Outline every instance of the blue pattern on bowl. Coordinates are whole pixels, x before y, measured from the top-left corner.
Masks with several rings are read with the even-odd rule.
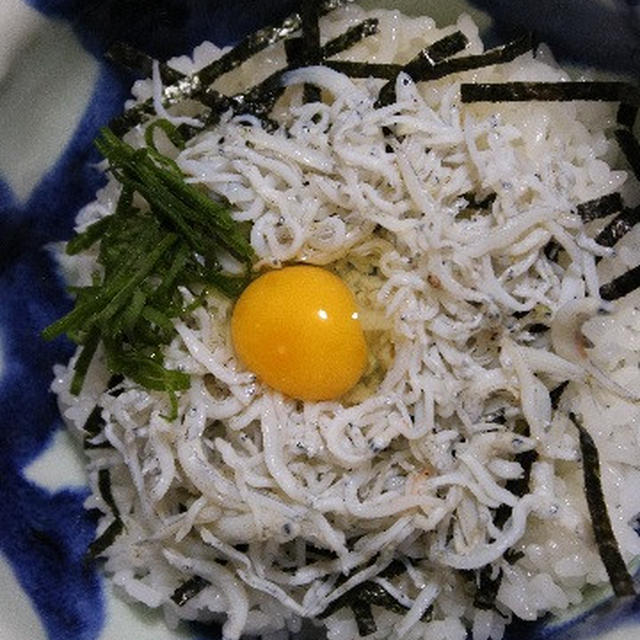
[[[91,143],[100,127],[120,111],[132,78],[102,62],[93,97],[66,150],[23,205],[18,203],[7,184],[0,179],[0,292],[0,354],[5,366],[0,383],[0,526],[0,547],[41,616],[51,640],[93,640],[99,636],[104,623],[104,598],[96,567],[85,562],[84,551],[95,533],[95,519],[81,507],[87,490],[64,490],[52,493],[23,478],[24,467],[45,449],[61,422],[52,394],[48,391],[53,363],[67,360],[73,348],[64,338],[47,344],[38,338],[42,329],[71,305],[45,244],[70,237],[77,210],[91,199],[105,178],[92,165],[99,159]],[[292,0],[267,3],[254,1],[223,2],[164,0],[29,0],[29,4],[47,16],[68,20],[86,49],[99,59],[113,41],[122,39],[160,58],[187,52],[206,38],[221,44],[233,41],[271,19],[284,16],[298,3]],[[580,19],[570,22],[577,33],[581,24],[583,38],[568,38],[560,13],[578,5],[570,0],[472,0],[497,18],[492,38],[502,38],[521,22],[536,29],[564,56],[598,64],[604,68],[628,71],[640,69],[637,26],[633,21],[640,0],[627,0],[626,14],[597,3],[580,2]],[[564,626],[548,629],[539,624],[516,624],[506,634],[510,640],[587,637],[624,616],[637,615],[637,603],[602,615],[598,625],[583,623],[569,629]],[[590,26],[608,15],[609,27],[617,33],[605,47],[594,46],[601,33],[590,34]],[[219,632],[198,627],[196,633],[210,639]]]
[[[551,47],[558,59],[593,66],[603,70],[640,75],[640,14],[637,10],[638,0],[619,0],[612,2],[601,0],[510,0],[469,0],[472,4],[490,13],[494,21],[494,30],[490,38],[504,41],[523,29],[530,30]]]
[[[77,211],[94,197],[105,178],[93,167],[100,157],[91,145],[99,126],[119,111],[126,93],[114,83],[113,72],[105,65],[97,80],[93,98],[72,139],[54,167],[47,173],[24,206],[18,203],[5,183],[0,183],[0,233],[4,246],[0,261],[0,288],[3,302],[0,307],[1,347],[4,368],[0,384],[0,513],[3,523],[0,529],[0,547],[11,564],[18,579],[32,599],[51,638],[87,640],[98,637],[103,621],[103,605],[99,580],[95,568],[85,562],[84,551],[95,535],[95,519],[82,506],[88,490],[67,490],[51,493],[32,484],[23,477],[23,470],[46,446],[62,424],[54,397],[49,391],[54,363],[67,361],[72,352],[72,345],[62,338],[47,344],[38,337],[42,329],[69,309],[70,302],[46,244],[69,237]]]

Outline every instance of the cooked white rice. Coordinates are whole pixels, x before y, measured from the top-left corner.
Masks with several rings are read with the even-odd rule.
[[[197,135],[175,159],[190,181],[233,203],[235,219],[253,222],[251,241],[262,269],[300,262],[326,266],[344,278],[358,299],[370,349],[370,364],[360,384],[341,402],[298,403],[262,385],[237,363],[229,339],[230,302],[214,293],[185,321],[176,321],[178,335],[166,350],[167,365],[190,373],[192,389],[179,395],[178,419],[168,422],[169,397],[124,380],[119,396],[104,391],[109,372],[95,360],[80,397],[68,393],[73,363],[57,367],[54,385],[70,428],[79,433],[96,402],[103,408],[104,437],[113,447],[87,450],[91,495],[86,506],[102,510],[98,535],[114,520],[98,489],[98,471],[107,468],[125,530],[106,552],[105,571],[128,597],[162,609],[170,626],[181,620],[222,620],[224,638],[297,629],[356,584],[371,579],[408,608],[404,614],[374,608],[378,638],[442,640],[499,638],[514,616],[528,621],[581,603],[585,587],[608,581],[595,544],[584,493],[578,434],[567,411],[579,413],[600,451],[603,484],[615,535],[627,563],[640,553],[640,541],[632,526],[640,508],[640,298],[634,293],[615,305],[599,300],[598,285],[634,265],[639,232],[631,231],[613,252],[590,241],[599,222],[584,226],[575,205],[618,190],[633,198],[609,131],[616,118],[613,106],[589,103],[460,104],[460,81],[568,80],[545,48],[509,63],[415,85],[404,73],[397,81],[397,104],[373,110],[381,80],[353,80],[321,66],[288,73],[289,90],[274,111],[283,128],[268,134],[253,118],[225,116],[217,127]],[[370,14],[380,19],[380,31],[337,58],[378,62],[406,62],[421,48],[458,29],[470,39],[465,54],[483,51],[475,24],[465,15],[453,26],[439,30],[432,20],[347,5],[321,20],[323,41]],[[219,81],[217,88],[236,93],[285,63],[280,44]],[[468,572],[489,564],[503,575],[493,611],[473,607],[475,585]],[[79,215],[78,230],[113,212],[120,186],[113,179]],[[343,607],[323,621],[331,640],[359,638],[352,610]],[[87,284],[96,268],[95,254],[60,259],[73,284]],[[535,449],[529,492],[520,497],[505,489],[505,481],[523,475],[515,454]],[[169,64],[188,73],[221,56],[221,50],[208,43]],[[169,597],[193,574],[211,584],[179,608]],[[301,104],[301,84],[307,80],[324,88],[324,104]],[[462,193],[498,196],[487,211],[470,212]],[[559,411],[551,411],[549,389],[571,379]],[[545,257],[542,248],[554,238],[567,255],[558,265]],[[158,78],[134,86],[137,101],[158,94]],[[406,563],[406,572],[392,579],[379,576],[395,557]],[[493,524],[493,513],[503,504],[513,509],[502,531]],[[335,554],[311,564],[307,543]],[[550,323],[552,331],[534,335],[526,327],[536,320]],[[529,425],[530,438],[514,434],[524,420]],[[143,144],[140,130],[128,135],[131,144]],[[580,328],[595,347],[584,350]],[[383,127],[394,128],[396,137],[384,137]],[[513,313],[535,310],[519,321]]]

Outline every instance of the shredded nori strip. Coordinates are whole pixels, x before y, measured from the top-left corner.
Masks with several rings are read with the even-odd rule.
[[[569,383],[569,379],[559,384],[555,387],[549,392],[552,409],[557,409],[559,405],[562,395]]]
[[[524,496],[529,490],[529,483],[532,466],[539,456],[535,450],[529,450],[515,455],[514,458],[523,468],[523,475],[519,478],[508,480],[505,484],[505,489],[510,492],[519,497]],[[503,527],[511,515],[512,509],[509,505],[501,504],[495,512],[493,520],[495,525],[499,528]],[[529,436],[529,428],[525,421],[517,423],[514,432],[514,436],[520,435]]]
[[[248,36],[231,50],[190,78],[183,78],[169,86],[165,87],[163,93],[163,105],[167,107],[180,101],[194,97],[203,92],[204,88],[226,72],[235,68],[260,51],[287,37],[300,28],[301,21],[299,15],[295,14],[286,18],[280,25],[267,27]],[[145,117],[153,114],[153,100],[148,100],[143,103],[137,105],[110,123],[110,128],[118,135],[124,134],[127,130],[140,123]]]
[[[533,49],[533,39],[530,34],[526,34],[507,44],[490,50],[482,54],[453,58],[441,62],[430,68],[423,68],[422,72],[413,80],[420,81],[426,81],[439,79],[452,74],[490,66],[496,64],[502,64],[507,63]]]
[[[318,616],[322,619],[327,617],[336,611],[346,606],[353,608],[354,603],[360,602],[364,602],[370,605],[376,605],[397,613],[405,613],[409,608],[399,602],[392,596],[380,585],[372,581],[367,580],[354,587],[344,594],[329,604],[327,608]]]
[[[377,627],[373,618],[370,614],[372,604],[400,614],[406,613],[408,607],[399,602],[380,585],[372,581],[368,580],[356,586],[331,603],[319,616],[320,620],[325,618],[344,607],[349,607],[353,611],[361,637],[376,632]],[[404,564],[396,558],[379,574],[383,577],[390,578],[399,576],[406,570]],[[336,584],[338,586],[347,580],[347,576],[340,576]],[[423,620],[428,620],[431,615],[431,607],[423,615]]]
[[[106,58],[122,67],[143,77],[151,77],[153,68],[153,58],[141,51],[124,42],[115,42],[105,54]],[[164,84],[172,84],[177,82],[185,76],[182,73],[170,67],[164,63],[159,63],[160,76]]]
[[[569,417],[579,432],[580,446],[581,450],[585,492],[595,538],[599,553],[608,575],[615,595],[619,597],[636,595],[633,579],[626,566],[614,534],[608,512],[602,487],[598,450],[591,436],[574,413],[569,413]]]
[[[595,242],[606,247],[612,247],[637,224],[640,223],[640,206],[632,209],[626,209],[607,224],[595,238]]]
[[[377,631],[377,625],[373,616],[372,608],[370,603],[364,600],[355,600],[351,605],[351,606],[357,626],[359,636],[364,637],[374,633]]]
[[[473,602],[473,606],[478,609],[486,610],[490,610],[494,608],[497,596],[503,577],[503,571],[499,569],[495,578],[491,578],[495,568],[490,565],[486,565],[476,572],[476,589]]]
[[[199,576],[195,575],[179,586],[170,597],[173,602],[180,607],[185,605],[190,600],[211,584],[208,580]]]
[[[619,106],[617,114],[617,123],[622,126],[633,130],[638,115],[639,107],[635,105],[631,105],[623,102]]]
[[[428,75],[436,64],[462,50],[468,45],[468,40],[462,32],[458,31],[435,42],[419,52],[415,57],[402,67],[402,71],[406,73],[414,80]],[[391,105],[396,99],[395,91],[396,77],[388,81],[380,90],[377,100],[375,104],[376,108]]]
[[[505,552],[503,556],[506,561],[511,565],[515,564],[519,560],[525,556],[525,553],[521,550],[514,550],[512,547]]]
[[[318,556],[325,559],[336,560],[338,556],[335,551],[316,546],[307,542],[305,546],[306,546],[306,554],[311,555]]]
[[[90,544],[85,557],[89,560],[95,559],[101,556],[114,542],[117,537],[124,529],[124,525],[121,519],[118,517],[111,523],[103,533]]]
[[[623,209],[624,205],[621,196],[618,191],[593,200],[582,203],[577,205],[576,210],[584,222],[588,222],[598,218],[606,217]],[[551,261],[557,262],[562,247],[557,241],[551,240],[545,246],[543,250],[544,255]]]
[[[212,96],[208,88],[217,78],[239,66],[257,53],[298,31],[303,23],[300,15],[296,13],[288,17],[278,25],[265,27],[247,36],[231,50],[192,76],[181,78],[164,88],[162,97],[163,105],[167,107],[188,99],[196,99],[207,105],[219,103]],[[128,110],[120,117],[113,119],[109,126],[118,135],[122,135],[154,113],[152,100],[148,100]],[[320,4],[320,13],[325,14],[336,8],[345,4],[345,0],[326,0]]]
[[[319,16],[319,8],[315,0],[304,0],[301,6],[300,13],[302,22],[301,65],[317,65],[321,60],[320,32],[318,20]],[[305,103],[314,102],[319,102],[321,94],[319,87],[307,84],[304,87],[304,95],[303,100]]]
[[[102,407],[96,405],[88,417],[83,427],[83,429],[89,438],[95,437],[101,432],[105,425],[105,423],[102,417]]]
[[[491,565],[487,565],[475,572],[476,590],[474,596],[473,606],[479,609],[488,610],[493,609],[503,575],[500,569],[495,578],[491,576],[495,571]],[[505,484],[505,489],[517,496],[521,497],[529,491],[531,469],[538,456],[534,449],[517,454],[514,458],[523,468],[523,475],[519,478],[508,480]],[[512,507],[502,503],[495,512],[493,519],[495,525],[499,528],[503,528],[512,513]],[[529,429],[527,423],[522,421],[516,424],[514,435],[529,435]],[[511,557],[512,563],[516,561],[518,552],[508,548],[504,555],[508,562]]]
[[[599,291],[601,296],[604,300],[611,301],[621,298],[640,287],[640,264],[611,281],[602,285]]]
[[[351,27],[345,32],[329,41],[322,47],[321,54],[322,59],[329,58],[351,47],[370,35],[374,35],[378,30],[379,21],[375,18],[368,18]]]
[[[110,509],[114,517],[119,518],[119,510],[113,496],[111,488],[111,476],[109,470],[104,468],[99,470],[98,475],[98,488],[100,495],[105,503]]]
[[[468,203],[467,207],[474,209],[487,209],[494,203],[497,198],[497,193],[491,193],[482,200],[478,201],[475,193],[469,192],[462,195],[462,196]]]
[[[533,49],[533,39],[531,34],[526,34],[505,45],[492,49],[482,54],[446,59],[430,67],[425,65],[413,79],[417,82],[435,80],[454,74],[498,64],[505,64]]]
[[[574,101],[578,100],[599,101],[622,101],[640,104],[640,90],[631,84],[620,82],[508,82],[506,83],[482,83],[472,84],[462,83],[461,88],[461,99],[463,103],[482,102],[558,101]]]
[[[615,192],[587,202],[582,203],[577,206],[577,212],[585,223],[598,218],[603,218],[622,210],[624,206],[620,193]]]
[[[544,255],[552,262],[557,262],[559,254],[562,248],[561,245],[554,240],[550,240],[545,246],[543,250]]]
[[[395,78],[402,69],[402,65],[391,63],[373,63],[353,61],[333,60],[325,60],[323,65],[342,73],[352,78],[367,78],[372,77],[390,80]]]
[[[628,162],[632,169],[637,180],[640,180],[640,144],[631,131],[627,129],[616,129],[615,134],[616,138]]]
[[[280,81],[283,74],[291,70],[288,66],[273,73],[257,85],[245,92],[230,97],[220,96],[220,105],[213,108],[205,123],[206,126],[211,126],[217,122],[220,116],[226,109],[232,108],[236,114],[248,113],[263,119],[267,118],[277,100],[285,90]],[[355,25],[339,36],[327,42],[321,49],[321,58],[330,57],[348,48],[365,37],[371,35],[377,31],[378,21],[374,19],[367,19]]]
[[[235,68],[264,49],[291,35],[302,27],[305,17],[297,13],[288,17],[278,26],[264,28],[245,37],[239,44],[226,54],[206,67],[198,73],[203,85],[209,85],[219,77]],[[323,15],[344,4],[344,0],[330,0],[320,3],[319,7],[314,8],[318,15]]]
[[[461,31],[457,31],[433,43],[420,53],[406,65],[405,70],[409,75],[413,75],[414,72],[419,75],[425,68],[425,62],[428,63],[425,73],[429,73],[429,67],[450,57],[463,50],[468,46],[469,42],[466,36]]]
[[[525,327],[526,331],[532,334],[538,334],[543,333],[549,330],[550,328],[549,326],[543,323],[533,323]]]

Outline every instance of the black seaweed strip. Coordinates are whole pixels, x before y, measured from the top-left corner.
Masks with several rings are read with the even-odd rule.
[[[113,447],[109,441],[107,440],[96,443],[91,442],[90,439],[85,438],[83,442],[83,447],[85,450],[92,449],[108,449]]]
[[[429,74],[436,64],[464,49],[468,44],[468,40],[462,32],[458,31],[439,40],[422,50],[401,69],[415,80]],[[381,88],[375,105],[377,108],[387,106],[396,100],[395,89],[397,75],[391,79]]]
[[[318,617],[325,618],[341,608],[347,606],[353,609],[354,605],[365,603],[368,605],[376,605],[398,613],[406,613],[407,607],[399,602],[392,596],[380,585],[371,581],[366,581],[351,589],[329,605]],[[397,559],[391,562],[380,574],[382,577],[391,578],[397,577],[406,571],[404,563]],[[336,587],[343,583],[347,580],[347,576],[341,574],[336,583]]]
[[[461,88],[461,99],[463,103],[484,102],[556,101],[574,101],[578,100],[599,101],[626,101],[630,100],[635,104],[640,104],[640,90],[636,87],[627,83],[617,82],[510,82],[506,83],[462,83]]]
[[[633,209],[626,209],[606,225],[595,238],[595,242],[606,247],[612,247],[637,224],[640,223],[640,206]]]
[[[331,603],[328,606],[319,616],[321,619],[327,617],[336,611],[346,606],[351,607],[356,602],[365,602],[371,605],[379,606],[398,613],[404,613],[409,609],[394,598],[380,585],[371,581],[366,581],[354,587]]]
[[[555,387],[549,392],[552,409],[557,409],[559,405],[562,395],[569,383],[568,379],[559,384]]]
[[[603,299],[609,301],[615,300],[625,296],[629,293],[640,287],[640,264],[611,281],[600,286],[600,294]]]
[[[551,261],[557,262],[558,257],[560,252],[562,248],[555,240],[550,240],[545,246],[543,250],[544,255]]]
[[[549,330],[550,328],[549,326],[543,323],[533,323],[526,326],[526,331],[532,334],[538,334],[543,333]]]
[[[107,389],[112,390],[117,386],[121,384],[124,380],[124,376],[121,374],[113,374],[109,379],[107,383]]]
[[[317,65],[321,60],[320,32],[318,19],[319,17],[319,8],[315,0],[303,0],[300,11],[302,23],[302,43],[301,52],[303,65]],[[303,99],[305,103],[314,102],[319,102],[321,94],[319,87],[307,84],[304,87],[304,95]]]
[[[291,67],[296,65],[298,60],[301,60],[303,55],[303,37],[296,37],[294,38],[289,38],[284,41],[285,52],[288,64]]]
[[[98,476],[98,488],[100,495],[104,501],[111,510],[114,517],[119,518],[119,510],[114,500],[111,488],[111,477],[108,469],[100,469]]]
[[[489,423],[498,424],[506,424],[505,409],[502,407],[492,413],[485,416],[484,418],[485,422]]]
[[[598,450],[592,438],[575,414],[570,413],[569,418],[579,431],[580,445],[581,450],[585,493],[598,550],[608,575],[615,595],[619,597],[636,595],[633,580],[624,562],[612,529],[611,523],[606,504],[601,482]]]
[[[395,78],[402,69],[402,65],[396,64],[371,63],[335,60],[326,60],[322,64],[344,74],[352,78],[367,78],[372,77],[390,80]]]
[[[425,74],[415,79],[417,81],[426,81],[439,79],[448,75],[485,67],[497,64],[501,64],[509,62],[533,49],[533,38],[529,33],[507,44],[490,50],[482,54],[455,58],[441,62],[437,64]]]
[[[239,42],[233,49],[202,69],[198,74],[204,86],[210,85],[218,78],[236,68],[259,52],[289,36],[300,28],[301,20],[299,14],[294,14],[283,21],[280,26],[272,27],[267,27],[249,35]]]
[[[524,552],[520,550],[515,550],[511,548],[504,553],[504,559],[511,565],[515,564],[519,560],[525,556]]]
[[[622,126],[633,129],[638,115],[639,107],[635,105],[631,105],[623,102],[619,106],[617,114],[617,123]]]
[[[118,397],[125,390],[121,388],[117,388],[124,380],[124,376],[121,374],[113,374],[110,378],[107,384],[107,389],[109,394],[113,397]]]
[[[109,546],[111,546],[119,534],[125,529],[122,521],[120,518],[116,518],[99,537],[94,540],[88,547],[86,555],[87,559],[94,559],[100,557]]]
[[[588,222],[598,218],[602,218],[618,212],[622,210],[624,206],[620,193],[614,192],[601,197],[578,205],[577,212],[584,222]]]
[[[334,551],[316,546],[306,542],[306,553],[315,555],[324,558],[333,560],[338,558],[338,556]]]
[[[235,95],[229,98],[223,97],[226,101],[225,108],[231,107],[237,113],[249,113],[265,119],[275,103],[284,91],[281,82],[282,75],[291,69],[287,67],[276,71],[260,83],[244,93]],[[377,19],[368,19],[350,28],[344,33],[326,43],[321,49],[321,58],[330,57],[350,47],[362,39],[376,32],[378,23]],[[221,111],[213,110],[206,122],[207,127],[213,125],[220,116]]]
[[[493,571],[492,566],[484,566],[477,574],[478,583],[474,597],[474,607],[481,609],[492,609],[502,580],[502,570],[495,579],[490,578]],[[538,458],[537,452],[533,450],[515,455],[515,461],[519,462],[523,469],[523,475],[519,478],[510,480],[505,483],[505,489],[520,497],[528,493],[532,465]],[[494,513],[494,524],[499,528],[503,528],[512,513],[512,508],[504,503]],[[528,425],[522,431],[524,436],[529,434]],[[504,553],[505,559],[513,551],[509,549]]]
[[[242,40],[231,50],[190,78],[182,78],[177,82],[164,88],[164,105],[168,106],[181,100],[188,99],[202,93],[213,81],[225,73],[237,67],[257,53],[266,48],[287,37],[300,28],[301,20],[298,14],[289,15],[280,25],[266,27],[249,35]],[[118,135],[122,135],[129,129],[138,124],[147,116],[153,114],[153,100],[148,100],[138,105],[111,121],[109,127]],[[323,2],[323,9],[329,10],[342,3]]]
[[[350,605],[358,628],[358,634],[362,637],[367,636],[377,631],[377,626],[373,616],[371,604],[362,600],[356,600]]]
[[[149,99],[136,105],[121,115],[111,120],[108,126],[116,135],[121,136],[129,130],[144,121],[146,118],[154,115],[154,110],[153,99]],[[203,89],[198,76],[195,75],[190,77],[185,76],[177,82],[165,87],[163,93],[163,98],[162,102],[165,108],[194,97],[202,93]]]
[[[637,180],[640,180],[640,144],[631,131],[624,129],[616,129],[615,134],[616,138],[628,162],[632,169]]]
[[[523,468],[523,475],[519,478],[508,480],[505,484],[505,489],[515,495],[520,497],[526,494],[529,490],[529,485],[531,469],[533,464],[539,456],[535,450],[530,450],[515,455],[514,458]],[[511,515],[512,508],[505,504],[501,504],[496,511],[494,515],[494,524],[499,528],[503,527]],[[529,435],[528,425],[521,429],[516,429],[515,434]]]
[[[231,50],[193,76],[184,77],[177,82],[164,88],[163,95],[163,105],[168,106],[189,98],[201,99],[208,90],[209,85],[216,79],[225,73],[234,69],[260,51],[289,36],[301,27],[301,17],[297,14],[293,14],[278,25],[266,27],[249,35]],[[109,127],[118,135],[123,135],[126,131],[140,123],[145,117],[153,114],[153,100],[148,100],[143,103],[132,108],[119,117],[111,121]],[[320,12],[324,14],[344,4],[344,0],[327,0],[321,4]],[[202,102],[207,105],[207,99]],[[344,50],[340,47],[338,51]]]
[[[479,209],[488,209],[495,201],[497,197],[497,193],[491,193],[482,200],[477,202],[476,198],[476,194],[469,192],[462,195],[463,198],[467,200],[468,204],[468,208]]]
[[[622,199],[619,193],[615,192],[600,198],[577,205],[576,209],[581,218],[586,222],[599,218],[605,217],[623,209],[623,204]],[[557,262],[559,254],[562,249],[561,245],[554,240],[550,240],[544,248],[543,252],[546,257],[553,262]]]
[[[490,610],[494,608],[496,599],[503,577],[503,571],[499,569],[496,578],[492,578],[493,568],[491,565],[487,565],[477,572],[477,578],[478,582],[476,586],[476,591],[474,596],[473,607],[484,610]]]
[[[83,431],[87,434],[87,437],[91,438],[97,436],[102,430],[105,424],[105,423],[102,417],[102,407],[96,405],[88,417],[83,427]]]
[[[369,18],[349,28],[346,32],[327,42],[321,49],[321,58],[329,58],[349,48],[366,37],[377,33],[379,21],[375,18]]]
[[[139,74],[144,77],[151,77],[153,68],[153,58],[141,51],[123,42],[115,42],[105,54],[106,58],[118,65],[132,72]],[[159,70],[163,83],[168,84],[174,84],[184,77],[182,73],[170,67],[165,63],[159,63]]]
[[[199,576],[195,575],[184,582],[176,589],[170,597],[175,604],[181,607],[198,594],[205,588],[210,585],[209,581]]]
[[[406,569],[405,565],[399,560],[395,558],[380,574],[381,576],[387,578],[392,578],[397,577],[405,573]]]
[[[431,67],[463,50],[468,46],[469,42],[466,36],[461,31],[456,31],[448,36],[444,37],[430,45],[427,49],[422,52],[406,65],[405,69],[411,76],[414,72],[419,73],[424,69],[425,60]]]

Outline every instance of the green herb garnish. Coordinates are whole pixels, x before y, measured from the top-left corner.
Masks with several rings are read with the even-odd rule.
[[[121,140],[108,129],[103,129],[95,145],[109,162],[109,169],[122,185],[122,192],[115,213],[95,223],[68,243],[66,252],[72,256],[100,242],[97,262],[102,270],[95,285],[77,289],[76,306],[65,316],[43,330],[44,339],[52,339],[64,333],[84,348],[76,362],[71,391],[76,394],[81,390],[86,372],[99,345],[103,347],[106,364],[113,373],[125,375],[149,389],[169,392],[174,414],[176,406],[175,392],[189,388],[189,375],[165,368],[160,348],[175,336],[172,319],[187,314],[179,287],[193,288],[199,303],[203,301],[201,293],[212,287],[231,297],[237,296],[248,283],[253,253],[247,237],[246,227],[235,222],[226,203],[215,201],[196,187],[187,183],[174,161],[158,152],[153,139],[154,130],[161,129],[176,146],[181,147],[182,142],[176,129],[166,121],[158,121],[148,128],[147,148],[135,149]],[[225,251],[245,266],[242,274],[232,274],[222,271],[219,258]],[[145,201],[134,205],[135,193]]]

